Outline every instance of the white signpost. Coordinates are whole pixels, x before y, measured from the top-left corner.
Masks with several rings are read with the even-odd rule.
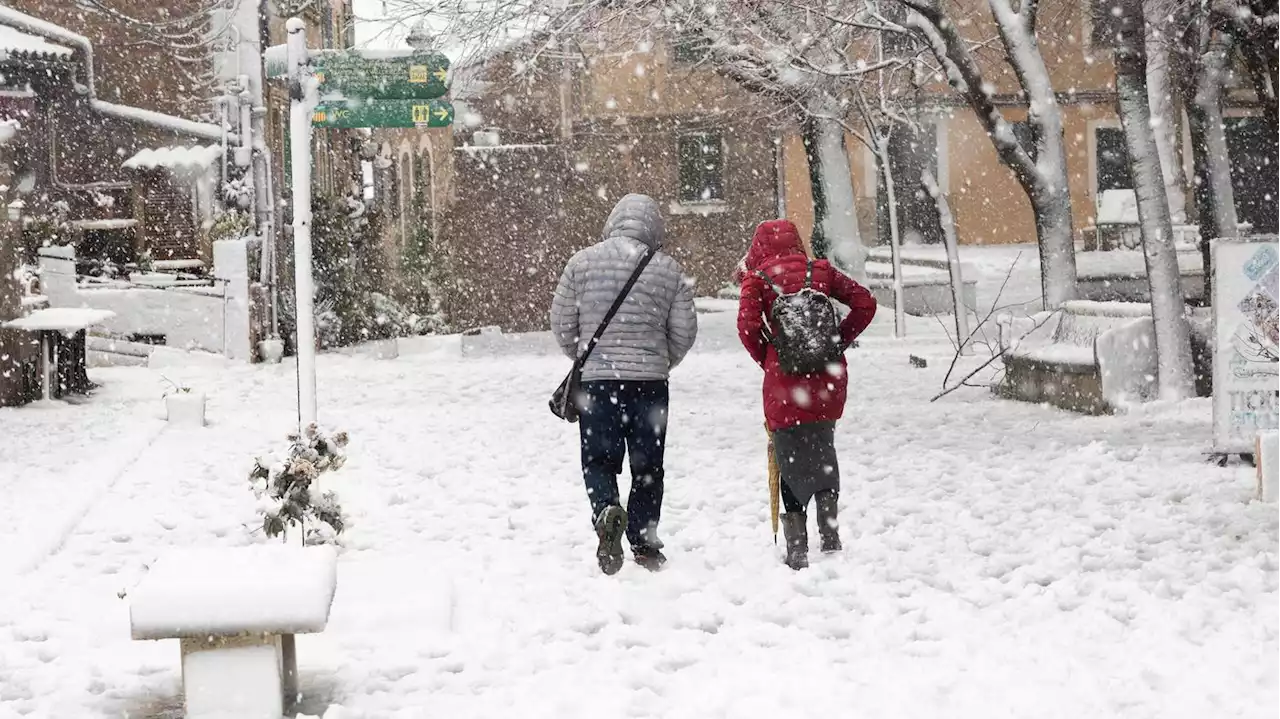
[[[1277,350],[1277,326],[1280,307],[1280,246],[1273,235],[1267,239],[1217,239],[1212,244],[1214,335],[1213,388],[1214,426],[1213,451],[1220,455],[1254,453],[1259,432],[1275,431],[1278,426],[1280,367]]]
[[[318,101],[316,80],[308,69],[309,53],[306,43],[305,23],[297,17],[287,20],[288,77],[290,97],[290,152],[292,180],[295,275],[299,423],[301,430],[316,421],[317,412],[315,363],[314,286],[312,271],[311,213],[311,167],[312,111]]]

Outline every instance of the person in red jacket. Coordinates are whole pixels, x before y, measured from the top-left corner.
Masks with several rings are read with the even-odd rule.
[[[839,326],[840,339],[846,349],[872,321],[877,305],[869,290],[835,269],[825,260],[809,260],[795,225],[787,220],[769,220],[756,227],[751,246],[737,274],[742,283],[737,324],[739,338],[751,357],[764,369],[763,402],[766,423],[772,434],[781,475],[781,496],[785,512],[781,518],[787,549],[787,565],[796,570],[808,566],[807,506],[811,498],[815,501],[822,552],[833,552],[841,549],[837,518],[839,471],[834,442],[834,425],[842,416],[847,395],[847,364],[843,356],[822,372],[806,375],[788,375],[780,369],[777,352],[768,340],[774,334],[768,322],[778,289],[790,295],[804,287],[811,263],[811,288],[851,308]]]

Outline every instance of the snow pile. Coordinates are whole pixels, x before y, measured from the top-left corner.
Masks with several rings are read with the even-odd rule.
[[[184,636],[231,635],[245,632],[296,633],[319,632],[325,628],[336,586],[336,551],[331,547],[302,547],[272,544],[230,548],[176,550],[158,559],[129,596],[133,639],[158,639]]]
[[[54,55],[60,57],[68,58],[73,54],[69,48],[49,42],[43,38],[27,34],[7,25],[0,25],[0,55],[7,55],[11,53],[27,53],[43,55]]]

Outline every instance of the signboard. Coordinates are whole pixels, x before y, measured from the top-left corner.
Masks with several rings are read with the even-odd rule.
[[[432,99],[441,97],[448,92],[449,59],[438,54],[360,50],[346,50],[312,50],[310,54],[312,70],[320,82],[320,95],[339,93],[349,97],[364,97],[382,99]],[[283,46],[272,46],[264,55],[264,66],[269,77],[284,77],[287,72],[287,64]]]
[[[443,96],[449,90],[447,85],[449,62],[444,56],[431,54],[377,58],[368,58],[355,51],[319,54],[312,54],[312,65],[315,75],[320,81],[320,94],[337,90],[344,95],[385,99],[431,99]]]
[[[452,104],[439,100],[368,100],[355,102],[346,100],[324,100],[315,107],[312,118],[312,126],[345,129],[358,128],[387,127],[409,128],[418,127],[447,127],[452,123],[454,114]]]
[[[1276,430],[1280,423],[1280,387],[1280,355],[1277,348],[1280,317],[1280,244],[1272,237],[1235,240],[1217,239],[1212,245],[1214,334],[1213,388],[1214,416],[1214,451],[1222,453],[1251,453],[1255,451],[1255,438],[1259,431]]]

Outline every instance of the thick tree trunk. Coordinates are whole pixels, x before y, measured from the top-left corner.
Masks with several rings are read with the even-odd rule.
[[[1161,164],[1162,174],[1172,222],[1176,224],[1186,224],[1186,181],[1179,151],[1179,105],[1175,97],[1176,84],[1172,81],[1173,71],[1169,36],[1165,30],[1166,24],[1150,23],[1147,28],[1146,36],[1148,95],[1152,119],[1152,126]],[[1154,18],[1168,5],[1167,0],[1144,0],[1147,17]]]
[[[1194,396],[1194,376],[1188,324],[1169,209],[1156,141],[1152,131],[1147,82],[1147,64],[1144,44],[1142,0],[1122,0],[1121,5],[1121,37],[1115,60],[1120,114],[1131,161],[1146,261],[1156,342],[1159,397],[1164,400],[1180,400]]]
[[[1231,39],[1229,35],[1215,35],[1206,24],[1195,41],[1199,43],[1199,58],[1189,79],[1191,84],[1186,94],[1193,100],[1186,104],[1196,178],[1194,195],[1199,219],[1200,247],[1204,272],[1204,298],[1206,305],[1212,302],[1211,240],[1218,238],[1239,236],[1221,100],[1222,90],[1231,55]]]
[[[849,160],[846,149],[844,127],[836,121],[817,117],[816,122],[816,152],[819,158],[819,182],[824,199],[826,212],[821,224],[823,236],[829,249],[829,257],[837,267],[860,283],[866,283],[865,263],[866,251],[860,240],[856,211],[856,203]]]
[[[811,250],[814,257],[826,259],[829,255],[830,244],[823,230],[828,212],[822,180],[822,157],[818,150],[819,140],[818,121],[810,115],[806,115],[801,124],[801,136],[807,162],[813,208],[813,227],[811,237]]]

